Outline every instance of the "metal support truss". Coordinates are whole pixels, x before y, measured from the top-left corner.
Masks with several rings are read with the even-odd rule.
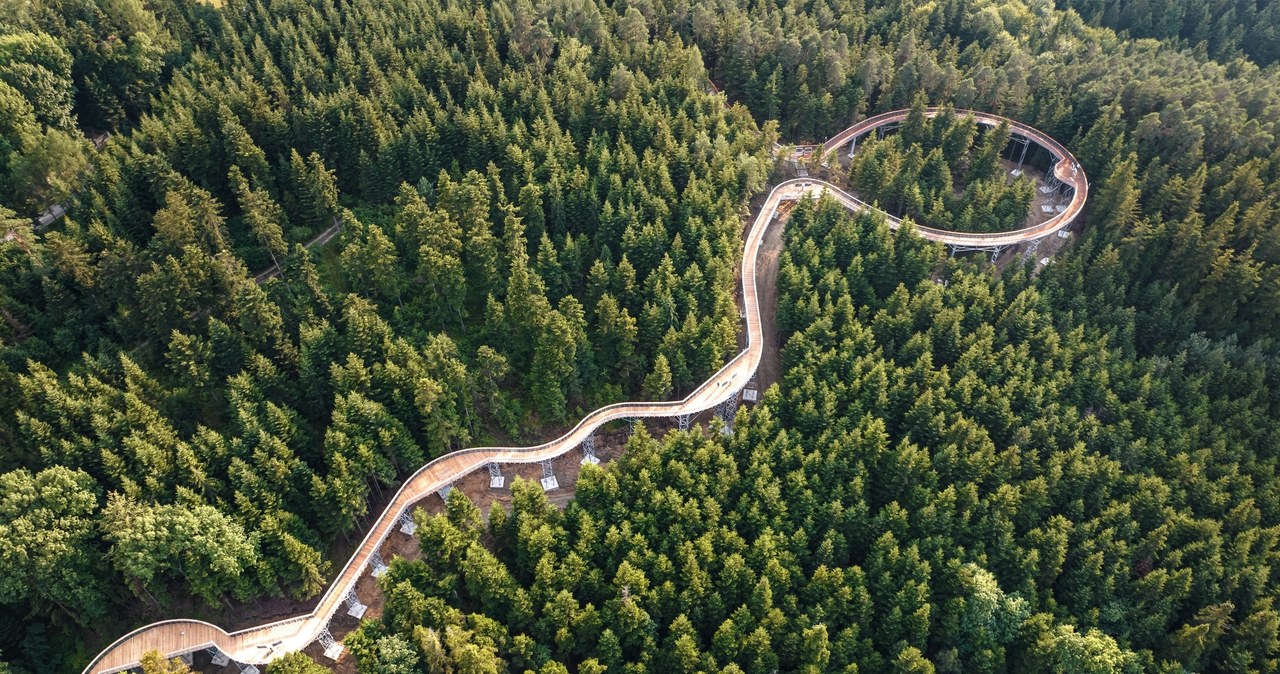
[[[358,620],[362,619],[368,607],[359,600],[354,588],[349,589],[344,598],[347,608],[347,614]]]
[[[321,630],[316,640],[323,648],[327,649],[337,644],[336,640],[332,635],[327,626]]]
[[[733,425],[739,405],[739,391],[734,391],[726,401],[717,406],[716,415],[723,421],[724,433],[727,435],[732,432]]]
[[[1017,164],[1017,171],[1020,173],[1022,167],[1031,142],[1028,137],[1017,135],[1011,135],[1010,142],[1010,159],[1012,159],[1013,149],[1014,144],[1021,145],[1021,152]]]
[[[323,654],[331,660],[336,661],[340,658],[344,649],[343,645],[334,638],[326,625],[321,631],[316,640],[321,646],[323,650]]]
[[[368,565],[371,570],[371,575],[376,578],[381,576],[387,571],[388,567],[386,563],[381,556],[380,550],[375,550],[370,558]]]
[[[760,393],[758,379],[758,372],[753,371],[750,377],[741,392],[742,402],[758,402]]]
[[[687,414],[677,415],[678,428],[682,431],[687,431],[690,427],[691,415]]]
[[[628,434],[629,436],[634,433],[635,425],[638,420],[634,417],[627,417],[626,421],[628,429]]]
[[[1029,242],[1023,254],[1023,262],[1033,259],[1036,252],[1039,246],[1045,237],[1039,237]]]
[[[552,461],[549,459],[540,461],[543,473],[540,483],[545,491],[551,491],[559,488],[558,480],[554,474]]]
[[[962,245],[948,244],[951,250],[951,257],[955,257],[956,253],[971,252],[978,251],[985,252],[990,254],[990,261],[994,264],[999,256],[1008,246],[1001,245],[999,246],[966,246]]]
[[[883,139],[886,133],[892,131],[896,131],[900,126],[899,122],[890,122],[875,128],[879,138]]]
[[[407,512],[402,514],[398,521],[400,525],[400,531],[409,536],[413,536],[416,532],[416,523],[410,513]]]
[[[453,484],[448,484],[439,490],[438,493],[442,499],[447,502],[449,494],[453,490],[454,486]]]
[[[500,489],[505,487],[505,476],[502,475],[500,464],[491,462],[487,465],[490,478],[490,489]]]
[[[581,446],[583,457],[581,463],[584,464],[588,463],[599,464],[600,460],[596,455],[596,445],[594,435],[589,435],[583,442]]]

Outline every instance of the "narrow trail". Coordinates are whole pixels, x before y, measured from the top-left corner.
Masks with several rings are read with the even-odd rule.
[[[334,238],[342,229],[342,220],[335,216],[332,225],[312,239],[304,244],[304,248],[309,250],[317,246],[324,245]],[[278,263],[273,263],[271,266],[254,276],[254,281],[260,285],[271,279],[280,275],[281,269]]]
[[[239,663],[260,665],[319,641],[328,656],[336,658],[343,650],[328,631],[329,622],[367,571],[377,575],[386,567],[381,552],[388,536],[404,524],[412,508],[423,499],[446,490],[462,477],[492,465],[541,463],[548,472],[551,460],[579,447],[587,454],[594,451],[594,431],[609,422],[661,417],[676,418],[680,428],[687,428],[693,415],[713,408],[722,413],[737,406],[741,391],[760,367],[767,348],[775,355],[760,376],[777,380],[776,305],[775,282],[782,227],[772,227],[783,204],[827,194],[853,211],[879,210],[826,182],[805,177],[782,182],[772,189],[746,234],[740,274],[747,347],[682,400],[666,402],[622,402],[592,411],[563,436],[537,446],[470,448],[449,453],[426,464],[404,482],[311,613],[230,633],[207,622],[180,619],[163,621],[140,627],[107,646],[84,670],[84,674],[109,674],[137,666],[143,654],[154,649],[167,658],[212,647]],[[959,250],[999,251],[1018,243],[1037,242],[1070,225],[1083,209],[1089,185],[1073,156],[1056,141],[1028,126],[989,114],[958,112],[973,115],[978,123],[990,127],[1008,121],[1014,133],[1035,142],[1055,156],[1055,164],[1048,174],[1072,190],[1072,199],[1064,211],[1048,221],[1012,232],[976,234],[917,226],[919,235]],[[864,134],[905,120],[908,111],[900,110],[872,117],[845,130],[819,148],[823,157],[857,141]],[[898,228],[902,221],[884,213],[891,228]],[[761,309],[761,287],[765,298],[765,311]],[[926,114],[934,116],[941,110],[932,108]]]

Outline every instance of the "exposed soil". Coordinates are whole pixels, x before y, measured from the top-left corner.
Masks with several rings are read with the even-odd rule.
[[[1040,192],[1040,187],[1047,184],[1047,174],[1038,170],[1024,165],[1024,175],[1033,178],[1037,185],[1027,218],[1020,227],[1028,227],[1041,224],[1058,215],[1057,210],[1047,213],[1043,211],[1042,206],[1066,205],[1069,201],[1068,196],[1054,193],[1046,194]],[[1082,225],[1082,219],[1078,218],[1071,226],[1062,230],[1070,233],[1066,239],[1055,234],[1046,237],[1041,240],[1030,256],[1035,262],[1036,274],[1045,267],[1040,261],[1046,259],[1052,260],[1053,256],[1068,243]],[[1028,254],[1033,242],[1026,242],[1002,251],[995,261],[996,272],[1000,273],[1011,264],[1020,263]],[[1016,168],[1016,163],[1008,160],[1003,160],[1006,171]]]
[[[780,256],[784,243],[783,231],[789,210],[785,212],[780,208],[777,217],[780,220],[768,229],[762,241],[760,252],[757,258],[757,289],[760,305],[763,349],[760,364],[756,374],[759,390],[763,391],[781,378],[781,368],[779,355],[780,343],[776,317],[778,302],[777,285],[776,281]]]

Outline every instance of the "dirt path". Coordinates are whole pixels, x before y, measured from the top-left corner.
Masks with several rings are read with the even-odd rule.
[[[327,243],[335,237],[341,230],[342,221],[336,215],[333,220],[333,224],[327,229],[309,241],[304,244],[304,248],[309,250],[317,246],[321,246]],[[261,284],[280,275],[281,271],[278,263],[274,263],[265,270],[255,275],[254,279],[256,283]]]
[[[786,216],[780,209],[777,217],[779,221],[768,229],[763,239],[757,261],[757,285],[761,310],[761,321],[763,344],[763,350],[756,376],[759,388],[762,392],[782,377],[779,353],[780,346],[776,314],[778,305],[777,276],[780,256],[784,242],[783,232]]]

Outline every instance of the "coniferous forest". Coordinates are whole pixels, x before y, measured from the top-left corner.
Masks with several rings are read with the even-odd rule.
[[[360,674],[717,672],[1259,674],[1280,671],[1280,1],[1246,0],[824,0],[756,3],[737,0],[0,0],[0,674],[75,673],[115,637],[152,620],[317,598],[403,477],[430,459],[470,445],[540,443],[601,404],[682,397],[739,351],[741,235],[768,187],[789,176],[774,144],[819,142],[872,113],[929,106],[988,111],[1035,126],[1068,146],[1092,181],[1086,215],[1051,261],[956,256],[873,213],[851,213],[828,199],[797,204],[786,217],[776,279],[780,380],[739,413],[732,433],[638,428],[609,467],[584,466],[572,502],[556,508],[536,483],[514,480],[511,509],[482,510],[455,489],[442,516],[418,515],[422,560],[396,560],[378,582],[386,605],[346,637],[345,670]],[[982,131],[965,115],[943,114],[870,139],[828,179],[919,225],[987,232],[1018,228],[1037,196],[1032,178],[1007,179],[1009,128]],[[266,674],[325,672],[304,654],[273,661]],[[151,658],[146,674],[179,674],[183,668]]]

